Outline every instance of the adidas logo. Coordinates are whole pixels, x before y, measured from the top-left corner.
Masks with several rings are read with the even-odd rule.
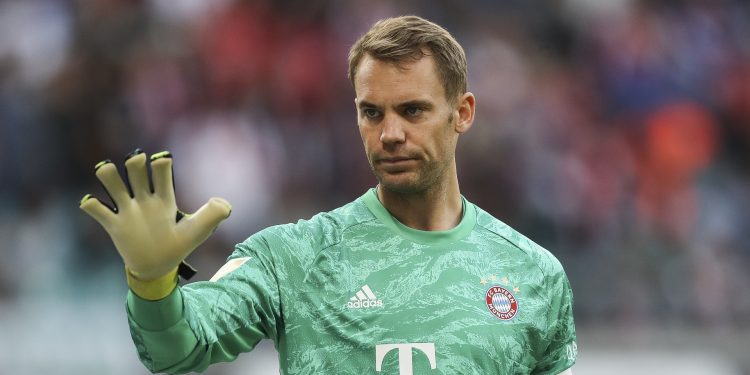
[[[383,307],[383,301],[377,298],[367,284],[354,294],[347,303],[347,307],[351,309]]]

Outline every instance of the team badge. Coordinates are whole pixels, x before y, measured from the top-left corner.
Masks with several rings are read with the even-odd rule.
[[[490,312],[496,317],[505,321],[510,320],[515,316],[518,311],[518,302],[512,292],[500,286],[492,286],[487,291],[485,297],[485,301]]]

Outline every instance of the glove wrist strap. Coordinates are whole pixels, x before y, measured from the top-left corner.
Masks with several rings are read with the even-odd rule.
[[[168,296],[176,288],[178,281],[178,268],[176,267],[171,271],[165,275],[153,280],[143,280],[138,278],[129,268],[125,267],[127,282],[132,292],[142,299],[153,301],[162,299]]]

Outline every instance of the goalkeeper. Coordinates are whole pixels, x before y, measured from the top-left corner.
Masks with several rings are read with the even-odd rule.
[[[111,161],[98,164],[95,173],[112,199],[112,207],[87,194],[79,206],[103,226],[123,259],[129,288],[126,306],[131,333],[141,361],[153,372],[180,373],[205,370],[212,363],[231,360],[251,349],[262,339],[272,339],[278,351],[282,374],[569,374],[577,356],[570,285],[561,265],[553,255],[464,198],[459,191],[455,159],[456,143],[472,127],[477,99],[467,89],[466,57],[459,43],[442,27],[418,17],[408,16],[378,21],[349,51],[349,75],[354,87],[358,124],[367,158],[379,184],[347,205],[300,222],[266,228],[236,246],[227,263],[209,280],[178,285],[178,274],[189,278],[191,270],[183,261],[232,212],[228,202],[215,197],[190,216],[179,211],[174,196],[171,154],[164,152],[149,156],[135,151],[125,160],[128,187]]]

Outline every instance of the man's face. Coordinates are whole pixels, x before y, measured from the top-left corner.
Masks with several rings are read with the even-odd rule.
[[[459,132],[456,128],[459,112],[457,103],[449,103],[432,57],[425,56],[418,60],[400,65],[366,56],[361,61],[355,76],[356,102],[359,128],[369,163],[382,188],[401,193],[421,193],[455,173],[453,166],[456,144]]]

